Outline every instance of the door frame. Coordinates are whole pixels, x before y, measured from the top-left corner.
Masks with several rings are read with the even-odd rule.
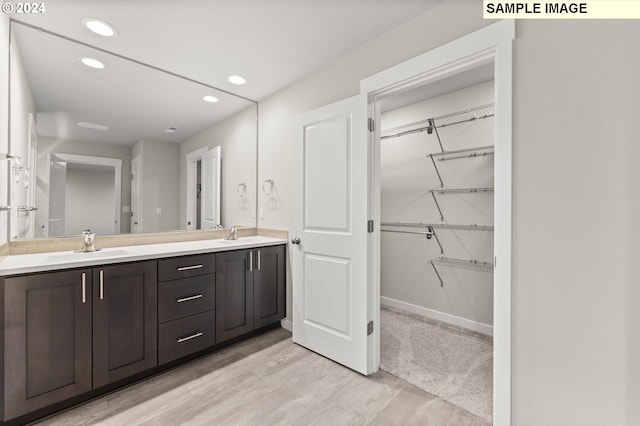
[[[121,230],[121,204],[122,182],[122,166],[123,160],[114,158],[61,153],[53,153],[49,155],[70,164],[75,164],[101,166],[109,167],[114,169],[114,234],[120,234]],[[48,162],[49,164],[50,159],[49,157]]]
[[[370,135],[372,146],[370,161],[369,181],[370,217],[376,224],[380,224],[380,105],[379,100],[417,86],[435,82],[448,76],[492,62],[494,66],[494,90],[496,114],[495,118],[494,195],[494,302],[493,323],[494,327],[493,366],[493,416],[495,425],[511,425],[511,334],[512,198],[512,42],[515,38],[515,21],[505,20],[488,26],[365,79],[361,81],[361,93],[367,94],[369,105],[369,116],[375,120],[374,130]],[[379,226],[369,237],[369,266],[370,286],[368,308],[375,316],[374,322],[380,325],[380,235]],[[377,326],[370,342],[374,365],[379,365],[380,332]]]
[[[202,160],[204,156],[209,150],[209,146],[204,146],[188,153],[185,155],[186,163],[186,186],[185,190],[186,194],[186,230],[193,230],[197,229],[196,223],[196,196],[197,166],[197,162]]]

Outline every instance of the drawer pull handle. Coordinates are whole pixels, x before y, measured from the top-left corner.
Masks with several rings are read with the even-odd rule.
[[[192,335],[177,339],[177,342],[180,343],[193,339],[204,335],[203,334],[202,332],[198,332]]]
[[[86,273],[83,272],[82,275],[82,282],[81,280],[82,288],[82,302],[83,304],[86,303]]]
[[[99,296],[100,300],[103,300],[104,298],[104,272],[105,271],[101,270],[99,272]]]
[[[202,268],[204,266],[201,264],[197,265],[187,266],[177,268],[177,271],[184,271],[196,269]]]
[[[180,303],[196,299],[202,298],[203,296],[202,294],[199,294],[195,295],[177,299],[177,303]]]

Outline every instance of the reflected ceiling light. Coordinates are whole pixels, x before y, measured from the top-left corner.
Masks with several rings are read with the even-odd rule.
[[[102,62],[94,58],[86,57],[81,57],[80,60],[83,64],[89,67],[97,69],[103,69],[107,66]]]
[[[94,123],[86,122],[77,122],[78,126],[81,127],[91,129],[93,130],[104,131],[108,130],[108,126]]]
[[[215,97],[210,95],[205,95],[207,96],[203,96],[203,100],[207,102],[213,103],[218,102],[218,98]]]
[[[228,75],[227,78],[228,81],[233,84],[238,85],[243,85],[246,83],[246,79],[243,77],[239,75]]]
[[[95,18],[83,18],[82,22],[89,30],[99,35],[106,37],[112,37],[118,34],[114,27],[105,22]]]

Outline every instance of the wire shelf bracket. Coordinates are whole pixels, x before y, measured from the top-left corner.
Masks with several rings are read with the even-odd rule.
[[[492,273],[494,269],[494,265],[490,263],[477,261],[478,260],[469,260],[442,257],[436,258],[429,261],[433,268],[439,280],[442,288],[444,283],[436,265],[445,267],[478,271]]]
[[[484,193],[493,192],[494,188],[486,187],[484,188],[455,188],[449,189],[445,188],[437,189],[433,189],[426,191],[431,194],[438,211],[440,215],[440,220],[444,222],[444,216],[437,198],[436,194],[444,195],[447,194],[456,194],[467,193],[471,194],[478,193]]]
[[[494,154],[495,150],[494,146],[482,146],[478,147],[447,151],[443,151],[439,153],[434,153],[426,155],[430,158],[437,175],[441,187],[445,187],[435,159],[439,161],[445,161],[459,159],[481,157]]]

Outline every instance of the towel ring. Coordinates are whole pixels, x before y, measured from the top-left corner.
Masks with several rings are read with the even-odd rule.
[[[274,179],[268,179],[263,182],[262,188],[265,195],[270,196],[273,194]],[[266,186],[266,184],[269,184],[268,190]]]
[[[237,191],[238,195],[240,198],[244,198],[246,194],[246,182],[245,184],[244,182],[237,185]]]

